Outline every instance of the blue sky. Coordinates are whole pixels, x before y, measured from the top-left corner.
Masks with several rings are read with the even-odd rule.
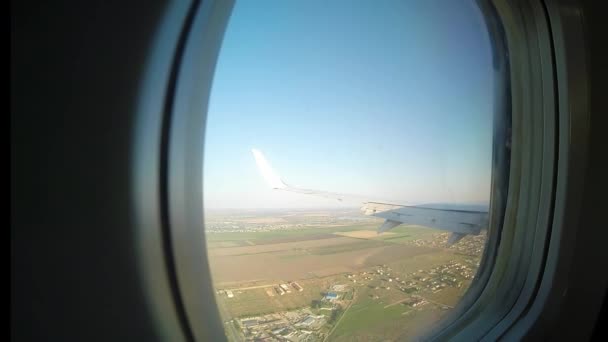
[[[489,38],[480,12],[473,1],[457,0],[427,1],[237,1],[226,31],[217,66],[210,99],[205,138],[204,195],[206,208],[276,208],[345,206],[333,200],[270,190],[258,172],[250,148],[260,149],[286,182],[316,189],[364,195],[374,199],[415,203],[449,202],[486,203],[490,192],[493,103],[493,73]]]

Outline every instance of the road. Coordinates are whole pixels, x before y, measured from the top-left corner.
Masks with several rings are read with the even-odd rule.
[[[448,307],[448,308],[452,309],[455,307],[445,304],[434,301],[422,296],[418,295],[418,297],[419,297],[426,301],[437,305],[442,306]]]
[[[235,327],[235,323],[229,323],[224,325],[228,327],[226,327],[225,330],[227,334],[228,340],[229,341],[233,341],[237,342],[244,341],[241,336],[240,334]]]
[[[346,314],[349,309],[350,309],[352,305],[356,300],[356,293],[354,288],[353,290],[353,296],[351,301],[348,306],[344,311],[338,320],[335,324],[331,331],[327,334],[323,341],[324,342],[330,337],[333,332],[337,327],[342,319]]]
[[[223,323],[224,329],[227,335],[228,341],[233,341],[237,342],[244,341],[244,339],[236,327],[236,322],[225,306],[221,298],[217,298],[217,302],[220,313],[220,317],[224,320]]]
[[[244,290],[248,290],[262,288],[268,288],[268,287],[272,288],[278,284],[279,283],[275,283],[273,284],[259,285],[246,287],[236,288],[229,289],[227,290],[235,291]]]
[[[404,298],[406,299],[402,299],[392,303],[385,306],[384,305],[384,309],[385,309],[398,304],[408,300],[411,298]]]

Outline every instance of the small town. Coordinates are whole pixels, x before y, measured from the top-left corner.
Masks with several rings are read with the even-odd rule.
[[[481,255],[485,245],[486,239],[486,233],[484,232],[478,235],[472,235],[449,247],[450,249],[462,254],[477,256]],[[403,243],[421,247],[444,248],[449,237],[450,233],[434,233],[430,239],[418,239]]]
[[[430,304],[441,310],[448,310],[453,307],[427,298],[430,293],[437,293],[447,288],[461,288],[474,277],[477,266],[472,259],[470,263],[453,261],[427,270],[419,270],[406,274],[399,274],[388,265],[378,265],[371,270],[344,274],[343,282],[334,284],[330,287],[308,306],[296,310],[276,312],[263,315],[242,317],[225,322],[225,324],[234,324],[244,339],[248,341],[322,341],[331,333],[331,329],[336,320],[355,300],[356,293],[364,293],[374,301],[385,301],[389,298],[400,298],[385,306],[401,305],[416,310]],[[304,288],[296,282],[286,282],[265,288],[268,297],[290,295],[298,295]],[[218,290],[219,295],[228,300],[238,300],[233,290]],[[391,295],[390,292],[401,292],[403,295]]]
[[[327,319],[325,315],[315,315],[308,307],[303,309],[270,314],[261,316],[243,318],[238,321],[243,333],[247,340],[264,341],[317,341],[322,339],[323,335],[318,330],[327,323]]]

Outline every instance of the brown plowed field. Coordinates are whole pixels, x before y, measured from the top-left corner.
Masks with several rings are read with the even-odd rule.
[[[319,239],[250,246],[210,249],[209,253],[212,272],[216,286],[262,280],[293,280],[319,277],[348,272],[352,272],[375,265],[388,263],[438,251],[432,248],[393,244],[375,240],[364,240],[347,237],[337,237],[335,238]]]

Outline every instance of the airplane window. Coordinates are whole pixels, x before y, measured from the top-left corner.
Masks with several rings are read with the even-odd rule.
[[[475,278],[486,246],[492,181],[496,93],[491,40],[478,4],[473,0],[433,1],[241,1],[235,5],[218,59],[206,122],[203,186],[207,249],[219,308],[228,340],[352,341],[411,339],[428,330],[455,308]]]

